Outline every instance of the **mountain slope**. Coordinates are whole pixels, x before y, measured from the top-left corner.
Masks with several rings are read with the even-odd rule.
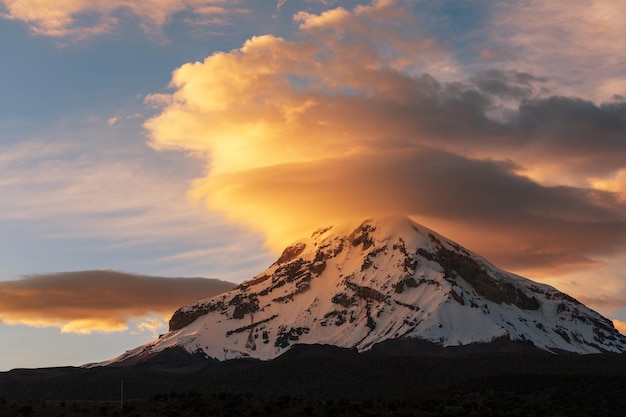
[[[577,353],[626,352],[626,337],[617,332],[609,320],[556,289],[500,270],[481,257],[434,232],[403,217],[388,217],[382,219],[368,220],[357,226],[330,227],[318,230],[308,239],[303,239],[286,248],[280,258],[265,271],[227,293],[182,307],[171,318],[169,332],[154,342],[130,351],[111,362],[119,362],[138,355],[152,354],[171,347],[182,347],[189,352],[198,352],[219,360],[248,357],[266,360],[277,357],[295,344],[326,344],[365,351],[385,340],[404,338],[422,339],[446,346],[486,343],[505,338],[515,341],[529,341],[540,349],[552,352],[564,351]]]

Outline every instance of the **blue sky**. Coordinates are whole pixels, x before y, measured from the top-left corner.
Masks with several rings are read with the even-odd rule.
[[[118,307],[128,325],[110,327],[100,311],[84,311],[90,325],[71,326],[77,319],[47,305],[32,275],[43,275],[53,284],[61,272],[111,270],[158,277],[209,277],[240,283],[269,266],[285,244],[337,219],[404,213],[478,252],[502,267],[552,285],[572,295],[624,326],[626,309],[626,75],[624,5],[618,2],[464,1],[222,1],[216,0],[69,2],[44,9],[31,0],[0,0],[0,160],[0,297],[41,297],[40,311],[0,307],[0,369],[76,364],[107,359],[148,341],[165,330],[169,312],[145,305],[141,313]],[[85,290],[91,285],[88,276],[63,289],[65,296],[89,300]]]

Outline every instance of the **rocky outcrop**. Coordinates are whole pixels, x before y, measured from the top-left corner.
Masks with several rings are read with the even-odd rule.
[[[224,308],[224,303],[222,300],[205,304],[197,305],[190,309],[182,307],[176,310],[169,321],[169,331],[173,331],[181,329],[195,321],[197,318]]]

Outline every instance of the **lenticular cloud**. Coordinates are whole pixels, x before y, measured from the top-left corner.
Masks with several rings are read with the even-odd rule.
[[[147,101],[160,111],[145,123],[153,147],[159,150],[178,149],[206,159],[207,175],[195,181],[190,191],[192,198],[205,201],[210,209],[227,212],[231,219],[266,233],[268,244],[278,250],[321,224],[347,218],[395,213],[411,215],[509,268],[557,271],[594,264],[597,257],[617,253],[626,247],[626,205],[622,195],[599,185],[598,178],[613,178],[626,163],[626,151],[619,140],[626,125],[626,103],[618,101],[599,105],[580,99],[545,95],[544,79],[527,73],[491,71],[453,81],[440,81],[441,67],[454,68],[454,63],[436,41],[416,35],[410,15],[403,5],[379,2],[349,10],[338,9],[317,15],[301,12],[294,18],[300,29],[296,41],[269,35],[250,38],[240,49],[212,54],[202,62],[188,63],[174,71],[171,82],[173,93],[148,96]]]

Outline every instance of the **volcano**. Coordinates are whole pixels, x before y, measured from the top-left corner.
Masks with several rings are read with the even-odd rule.
[[[181,307],[172,315],[168,332],[153,342],[139,347],[103,364],[128,363],[174,348],[221,361],[249,357],[270,361],[297,345],[329,345],[364,352],[387,341],[425,341],[445,348],[470,345],[487,346],[503,340],[522,343],[544,352],[586,354],[607,352],[626,353],[626,338],[615,329],[611,321],[567,295],[551,287],[499,269],[482,257],[429,229],[405,217],[384,217],[351,225],[347,224],[324,227],[287,247],[277,261],[264,271],[229,292]]]

